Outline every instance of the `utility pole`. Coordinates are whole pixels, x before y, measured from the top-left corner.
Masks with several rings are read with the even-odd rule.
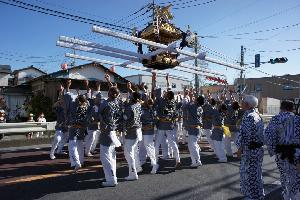
[[[199,77],[197,73],[195,73],[195,84],[196,94],[199,95]],[[194,46],[195,50],[195,53],[198,54],[198,37],[195,37],[195,42]],[[195,62],[195,66],[197,69],[198,65],[198,61],[196,57]]]
[[[240,82],[239,80],[240,84],[240,89],[239,87],[240,91],[238,92],[240,92],[239,99],[241,101],[242,92],[244,88],[243,73],[243,68],[240,72]],[[242,69],[244,66],[244,48],[242,44],[241,49],[241,60],[240,65]]]
[[[76,61],[76,59],[74,57],[71,63],[71,67],[75,67]],[[72,52],[74,55],[76,54],[75,47]],[[76,39],[75,36],[74,39]]]

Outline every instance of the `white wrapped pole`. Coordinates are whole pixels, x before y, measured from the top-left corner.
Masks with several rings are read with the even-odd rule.
[[[163,75],[170,74],[165,72],[160,71],[158,72],[155,70],[149,69],[149,68],[134,66],[130,65],[124,66],[123,63],[119,63],[110,61],[103,60],[95,58],[88,57],[75,54],[66,53],[65,56],[68,57],[78,59],[85,60],[93,62],[97,62],[99,63],[112,65],[119,66],[125,68],[137,70],[149,72],[155,71],[159,74],[165,74]],[[192,69],[181,68],[177,67],[179,68],[174,68],[173,70],[181,72],[196,74],[203,76],[210,74],[197,71]],[[181,76],[179,75],[174,75],[177,76]]]
[[[139,58],[123,55],[112,52],[104,51],[90,47],[69,43],[58,41],[57,42],[57,46],[66,47],[64,48],[69,48],[73,49],[87,52],[92,53],[100,54],[101,55],[113,57],[123,59],[132,61],[136,62],[140,62]]]
[[[185,51],[175,47],[173,49],[168,47],[167,45],[162,44],[150,41],[132,36],[125,34],[109,30],[110,29],[102,28],[97,26],[93,26],[92,31],[98,33],[106,35],[134,42],[140,43],[159,48],[165,49],[170,51],[179,53],[182,55],[189,56],[195,58],[195,59],[200,57],[198,56],[201,56],[201,53],[197,54],[192,52]],[[231,68],[239,70],[243,70],[243,68],[242,68],[238,65],[228,63],[205,56],[205,57],[203,60],[228,67]]]

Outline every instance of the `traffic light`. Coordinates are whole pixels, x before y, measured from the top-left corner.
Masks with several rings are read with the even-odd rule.
[[[285,57],[281,57],[281,58],[270,59],[269,63],[273,64],[280,63],[285,63],[289,60]]]

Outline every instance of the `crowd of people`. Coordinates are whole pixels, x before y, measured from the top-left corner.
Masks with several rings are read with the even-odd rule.
[[[176,98],[173,91],[169,88],[165,91],[156,87],[156,74],[153,72],[152,83],[152,91],[148,92],[144,85],[137,87],[128,82],[127,87],[129,96],[126,100],[122,99],[117,85],[111,82],[109,75],[104,75],[109,87],[107,100],[102,97],[100,83],[96,83],[96,89],[92,91],[87,80],[83,82],[88,91],[84,94],[73,95],[70,91],[71,79],[65,82],[58,100],[53,106],[57,118],[56,131],[50,154],[50,159],[55,159],[55,154],[66,154],[63,150],[64,145],[68,143],[71,167],[76,171],[84,166],[84,156],[91,156],[95,153],[96,145],[100,142],[100,158],[105,176],[105,181],[101,184],[106,187],[112,187],[118,184],[116,173],[116,152],[115,148],[123,145],[124,153],[128,166],[129,171],[126,180],[136,180],[148,156],[152,166],[151,174],[156,174],[159,169],[158,160],[161,152],[161,159],[176,158],[175,170],[181,167],[181,162],[178,144],[179,139],[182,143],[187,142],[192,163],[190,168],[197,168],[202,165],[200,154],[199,137],[205,135],[212,151],[214,152],[219,162],[226,163],[228,157],[236,156],[241,158],[240,169],[240,178],[241,192],[248,199],[264,199],[264,194],[262,172],[262,165],[264,153],[263,146],[266,144],[271,156],[275,155],[277,164],[281,175],[284,199],[299,199],[300,191],[300,117],[293,114],[293,102],[283,100],[280,115],[273,117],[265,131],[262,118],[256,108],[259,102],[255,96],[245,95],[240,103],[231,95],[230,99],[224,95],[218,99],[211,98],[210,95],[204,96],[186,88],[183,95]],[[233,154],[232,147],[234,142],[238,150]],[[166,80],[169,87],[168,75]]]

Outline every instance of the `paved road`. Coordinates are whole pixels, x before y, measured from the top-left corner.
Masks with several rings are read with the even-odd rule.
[[[55,160],[50,160],[48,154],[49,149],[41,145],[39,149],[25,148],[16,150],[14,149],[7,149],[1,153],[0,177],[0,189],[1,199],[8,200],[22,199],[23,200],[35,199],[48,200],[53,199],[64,200],[98,199],[105,200],[126,199],[177,200],[195,199],[200,200],[210,200],[241,199],[241,195],[239,191],[239,161],[233,158],[227,163],[217,163],[216,157],[210,152],[201,152],[201,158],[204,165],[196,169],[189,169],[190,159],[185,149],[181,150],[183,166],[181,170],[174,171],[174,167],[175,161],[171,159],[167,161],[159,160],[160,166],[159,174],[155,175],[149,174],[151,168],[149,163],[145,164],[144,171],[139,177],[139,181],[125,181],[124,178],[128,173],[127,163],[122,160],[122,154],[119,155],[117,174],[120,182],[116,188],[102,188],[101,183],[104,177],[98,157],[98,153],[94,158],[88,158],[85,166],[78,174],[72,174],[72,170],[70,170],[68,156],[62,156]],[[280,191],[278,182],[279,178],[279,173],[272,159],[265,153],[263,172],[266,193],[268,193],[267,198],[273,200],[280,199]]]

